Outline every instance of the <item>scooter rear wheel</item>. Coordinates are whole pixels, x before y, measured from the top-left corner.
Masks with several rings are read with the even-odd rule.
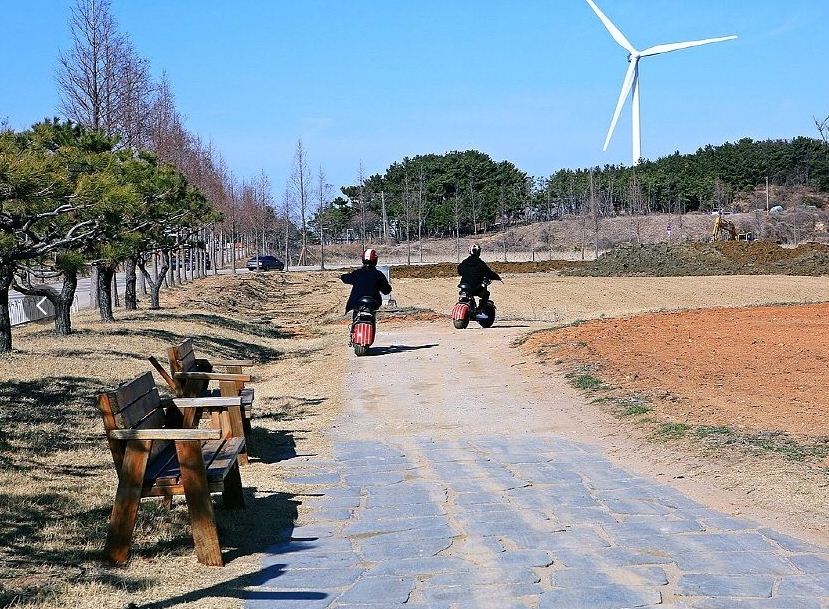
[[[354,352],[356,356],[363,356],[367,355],[369,351],[369,347],[365,345],[359,345],[355,344],[353,348],[354,348]]]
[[[455,329],[463,329],[467,328],[470,319],[466,318],[464,319],[453,319],[453,324]]]

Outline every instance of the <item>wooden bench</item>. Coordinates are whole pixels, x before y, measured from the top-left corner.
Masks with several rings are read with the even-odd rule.
[[[243,368],[253,367],[254,363],[250,360],[209,360],[197,357],[191,339],[187,339],[181,343],[168,348],[169,372],[168,374],[153,356],[148,359],[165,380],[177,397],[242,397],[239,409],[229,408],[224,419],[217,413],[212,414],[213,426],[222,428],[226,434],[236,437],[248,437],[251,429],[250,417],[254,398],[254,389],[244,385],[251,380],[251,375],[242,373]],[[243,466],[248,463],[247,451],[240,454],[240,462]],[[210,382],[218,382],[218,388],[210,388]]]
[[[244,504],[238,458],[245,445],[244,437],[224,438],[221,429],[196,429],[201,410],[238,407],[240,398],[180,398],[165,401],[160,398],[151,373],[147,372],[111,391],[99,395],[98,403],[119,481],[110,520],[105,552],[107,557],[115,563],[124,563],[128,558],[141,497],[163,497],[171,499],[175,495],[185,495],[198,559],[205,565],[219,566],[223,563],[210,493],[222,492],[224,507],[241,508]]]

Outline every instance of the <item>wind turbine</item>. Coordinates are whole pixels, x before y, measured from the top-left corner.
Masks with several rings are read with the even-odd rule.
[[[632,89],[632,161],[634,165],[638,164],[641,158],[640,100],[639,85],[639,62],[641,58],[663,54],[692,47],[736,39],[735,35],[702,40],[656,45],[639,52],[600,9],[593,0],[586,0],[616,42],[629,53],[628,58],[629,66],[625,76],[620,94],[606,139],[602,150],[606,151],[614,132],[619,117],[625,102]]]

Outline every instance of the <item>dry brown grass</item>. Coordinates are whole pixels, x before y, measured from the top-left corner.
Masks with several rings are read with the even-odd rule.
[[[259,553],[282,537],[302,510],[302,487],[286,485],[281,478],[279,461],[299,452],[326,452],[324,434],[340,404],[337,368],[342,363],[342,327],[324,323],[335,316],[340,297],[328,295],[335,276],[327,274],[269,274],[209,278],[166,294],[164,310],[120,313],[118,322],[103,326],[90,312],[76,316],[74,335],[57,339],[48,325],[33,325],[16,331],[16,351],[0,361],[0,606],[121,608],[133,603],[142,607],[240,607],[249,578],[260,569]],[[251,442],[252,463],[241,471],[248,504],[246,511],[216,511],[227,566],[221,569],[204,567],[195,560],[184,501],[180,498],[169,512],[155,499],[142,501],[131,561],[124,568],[110,568],[100,559],[117,478],[104,439],[94,397],[101,388],[111,387],[151,368],[145,358],[153,354],[166,364],[165,347],[185,337],[192,337],[197,349],[207,357],[254,358],[254,384],[257,393]]]

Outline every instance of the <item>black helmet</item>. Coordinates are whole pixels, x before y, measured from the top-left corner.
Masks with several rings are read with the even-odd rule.
[[[469,249],[470,256],[479,257],[481,252],[481,248],[479,244],[475,243],[476,244],[471,245]]]

